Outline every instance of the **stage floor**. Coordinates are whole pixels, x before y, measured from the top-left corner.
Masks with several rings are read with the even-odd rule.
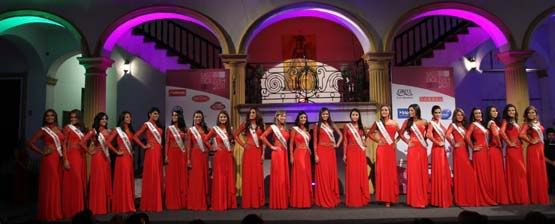
[[[382,205],[373,204],[363,208],[347,208],[343,206],[332,209],[327,209],[315,207],[308,209],[300,209],[272,210],[267,208],[259,209],[234,209],[224,212],[213,212],[209,211],[205,212],[181,211],[166,211],[159,213],[148,213],[151,222],[158,223],[186,223],[195,219],[200,219],[208,224],[217,223],[239,223],[248,214],[254,213],[262,217],[266,223],[331,223],[335,224],[346,223],[410,223],[417,218],[430,218],[436,223],[452,223],[457,221],[457,217],[460,212],[464,210],[470,210],[488,216],[488,220],[497,223],[501,223],[522,220],[527,213],[531,211],[538,211],[544,213],[550,218],[555,218],[555,206],[503,206],[481,207],[465,207],[437,208],[431,207],[423,209],[409,208],[403,204],[395,205],[390,208],[386,208]],[[100,221],[106,222],[113,216],[110,215],[96,217]]]

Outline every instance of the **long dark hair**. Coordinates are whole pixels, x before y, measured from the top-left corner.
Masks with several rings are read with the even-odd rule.
[[[494,121],[494,123],[498,126],[500,126],[499,117],[499,110],[498,112],[498,116],[495,118],[491,117],[491,111],[494,109],[498,110],[497,109],[495,106],[489,106],[485,108],[487,109],[486,110],[485,119],[483,119],[483,123],[482,121],[483,126],[487,128],[487,124],[488,124],[490,120]],[[484,116],[483,114],[482,116]]]
[[[43,113],[42,126],[46,126],[47,124],[46,119],[46,115],[51,112],[52,113],[53,113],[55,118],[54,120],[54,124],[58,125],[58,116],[55,110],[51,109],[48,109]]]
[[[117,125],[117,127],[122,127],[124,121],[125,115],[129,114],[132,118],[132,116],[131,112],[127,111],[123,111],[118,118]],[[132,123],[131,122],[128,126],[128,127],[131,132],[134,132],[133,125],[132,127]]]
[[[217,117],[216,126],[218,126],[222,123],[219,122],[219,117],[222,113],[223,114],[227,117],[227,121],[226,124],[225,124],[228,137],[231,140],[229,141],[233,140],[233,135],[231,131],[231,122],[230,117],[227,111],[223,110],[222,110],[218,113]]]
[[[308,116],[306,112],[304,111],[300,111],[297,116],[295,120],[295,126],[297,126],[301,127],[300,121],[300,117],[301,115],[305,115],[307,118],[307,120],[305,124],[303,125],[306,130],[308,131],[309,129],[309,125]]]
[[[328,126],[333,127],[334,124],[331,117],[331,113],[329,113],[329,109],[326,107],[322,107],[319,112],[318,123],[317,122],[316,132],[318,135],[320,127],[323,121],[322,120],[322,113],[326,111],[328,112],[328,118],[327,123],[328,121]],[[317,143],[319,142],[320,138],[317,138]]]
[[[173,113],[176,113],[178,117],[177,124],[177,128],[181,130],[181,131],[185,131],[186,129],[186,124],[184,119],[183,112],[180,110],[173,110],[172,113],[172,117],[173,117]],[[174,121],[173,123],[173,118],[172,119],[172,125],[175,125]]]
[[[105,118],[108,119],[108,115],[107,114],[103,112],[98,112],[94,118],[93,124],[92,126],[93,128],[96,132],[96,139],[99,140],[99,136],[101,133],[99,129],[100,127],[100,121],[103,117],[107,117]],[[108,124],[106,124],[106,129],[108,128]]]
[[[480,110],[480,111],[482,110],[478,107],[473,107],[470,114],[469,121],[470,122],[475,122],[476,120],[475,115],[474,117],[474,113],[476,110]],[[484,116],[482,112],[482,120],[484,120],[483,117]]]
[[[515,121],[513,122],[518,123],[518,112],[516,107],[512,104],[507,104],[504,108],[503,110],[502,119],[506,121],[507,123],[507,129],[512,129],[514,126],[512,122],[510,121]],[[511,107],[515,109],[515,116],[512,118],[509,116],[508,111]]]
[[[193,126],[195,125],[194,122],[194,116],[195,114],[199,114],[202,116],[201,125],[202,130],[203,128],[204,133],[207,133],[208,132],[208,128],[205,121],[205,117],[202,111],[200,110],[198,110],[193,113]]]
[[[250,122],[249,115],[250,117],[250,112],[251,110],[255,110],[256,116],[255,121],[258,129],[264,130],[264,125],[263,118],[259,109],[258,108],[253,106],[254,107],[250,107],[246,115],[245,125],[246,125],[245,129],[243,131],[244,134],[247,135],[249,134]]]
[[[458,122],[456,118],[457,113],[461,112],[460,113],[462,114],[463,120],[461,122],[462,126],[466,128],[468,122],[467,122],[464,111],[462,108],[456,108],[453,113],[452,119],[452,123],[455,124],[459,123]]]
[[[418,120],[422,119],[421,118],[421,110],[418,104],[412,104],[407,108],[413,108],[415,111],[415,117],[414,117],[409,118],[407,124],[406,130],[410,135],[411,131],[411,127],[415,121],[413,120],[416,118]]]
[[[154,112],[158,112],[160,115],[160,111],[159,108],[155,107],[152,107],[147,114],[147,121],[150,120],[151,114]],[[160,120],[159,118],[156,122],[157,127],[162,128],[160,129],[164,129],[162,125],[161,127]]]
[[[349,116],[350,118],[353,113],[353,112],[357,112],[359,114],[359,118],[357,122],[358,128],[359,129],[363,131],[364,134],[364,130],[362,122],[362,115],[359,109],[355,108],[353,108],[350,113]]]
[[[435,110],[440,109],[440,113],[441,111],[441,107],[438,105],[434,105],[431,110],[432,118],[434,116],[434,112]],[[440,119],[441,121],[441,118]]]

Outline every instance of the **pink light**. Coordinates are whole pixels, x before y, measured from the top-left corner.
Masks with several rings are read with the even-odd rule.
[[[328,9],[322,8],[318,8],[307,7],[303,8],[296,8],[284,10],[277,13],[269,17],[260,24],[251,34],[246,41],[247,47],[253,39],[263,30],[271,25],[284,20],[292,18],[307,17],[314,17],[324,19],[333,22],[342,26],[349,30],[356,36],[365,52],[373,50],[369,38],[357,23],[352,20],[339,12]]]
[[[142,15],[131,19],[122,24],[115,29],[109,36],[106,40],[103,46],[103,49],[109,52],[111,51],[119,39],[121,37],[129,30],[136,26],[149,21],[165,19],[174,19],[191,22],[196,24],[208,30],[216,35],[214,31],[210,29],[207,25],[200,21],[194,18],[185,15],[174,13],[149,13],[151,14]]]
[[[437,9],[439,10],[434,10],[422,13],[410,19],[413,20],[429,16],[446,15],[456,17],[470,21],[481,27],[491,38],[495,45],[499,48],[506,46],[508,46],[508,40],[506,36],[503,32],[498,26],[488,19],[478,14],[473,12],[456,9]]]

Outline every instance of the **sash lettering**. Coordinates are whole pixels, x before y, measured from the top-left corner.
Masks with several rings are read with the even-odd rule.
[[[122,140],[124,143],[125,147],[131,156],[132,154],[133,156],[132,150],[132,146],[130,140],[128,136],[121,128],[122,127],[116,127],[116,132],[117,130],[118,135]]]
[[[162,142],[161,134],[160,134],[155,126],[155,125],[150,122],[145,122],[145,123],[151,132],[154,136],[156,140],[160,145]]]
[[[388,145],[390,145],[394,142],[393,141],[391,137],[387,131],[382,121],[378,120],[376,123],[377,126],[380,133],[386,141]]]
[[[198,145],[202,152],[205,152],[206,150],[200,134],[196,127],[194,126],[190,128],[189,129],[193,135]]]
[[[362,140],[362,139],[358,131],[351,123],[347,123],[346,127],[347,126],[354,137],[356,142],[361,149],[361,150],[365,150],[366,148],[363,143]]]
[[[427,143],[424,138],[422,133],[420,131],[416,125],[417,124],[413,124],[411,127],[411,129],[415,134],[417,138],[422,146],[427,147]]]
[[[60,157],[62,157],[63,156],[61,144],[60,140],[58,135],[48,127],[42,127],[42,131],[43,129],[53,140],[55,144],[56,148],[56,149]]]
[[[279,129],[276,125],[271,125],[272,131],[273,129],[274,134],[281,143],[286,150],[287,148],[287,142],[286,140]]]
[[[294,126],[293,129],[302,136],[305,142],[307,148],[309,147],[309,143],[310,137],[308,134],[297,126]]]
[[[214,126],[214,129],[218,135],[222,140],[225,146],[228,151],[231,151],[231,145],[229,141],[229,139],[226,133],[224,133],[222,129],[220,127],[216,126]],[[217,141],[216,142],[217,144]]]
[[[78,128],[71,124],[68,124],[70,125],[66,125],[80,138],[78,139],[82,139],[84,136],[84,135]]]
[[[168,127],[173,136],[181,151],[185,152],[185,146],[177,128],[173,125],[172,125]]]
[[[331,141],[332,141],[333,145],[335,145],[336,144],[335,139],[333,132],[333,130],[329,127],[323,123],[322,123],[320,127],[321,127],[328,136]]]

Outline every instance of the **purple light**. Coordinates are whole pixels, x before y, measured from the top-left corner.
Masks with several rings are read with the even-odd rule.
[[[356,36],[360,43],[365,53],[374,50],[372,44],[370,43],[370,39],[358,24],[343,14],[333,10],[322,8],[304,7],[296,8],[284,10],[277,13],[269,17],[260,24],[247,38],[246,43],[247,48],[254,37],[263,30],[271,25],[284,20],[292,18],[305,17],[314,17],[324,19],[333,22],[342,26],[349,30]]]
[[[452,16],[471,21],[482,28],[491,38],[495,45],[499,48],[503,47],[508,46],[508,40],[505,34],[498,26],[488,19],[483,16],[473,12],[457,9],[439,9],[437,10],[432,10],[415,16],[410,20],[415,20],[421,18],[429,16],[444,15]]]
[[[200,21],[194,18],[185,15],[174,13],[152,13],[143,15],[133,18],[118,26],[109,36],[106,40],[103,46],[103,49],[108,52],[112,52],[111,51],[119,39],[121,37],[129,30],[136,26],[146,22],[163,19],[174,19],[191,22],[196,24],[208,30],[213,34],[217,36],[214,31],[210,29],[207,25]]]

